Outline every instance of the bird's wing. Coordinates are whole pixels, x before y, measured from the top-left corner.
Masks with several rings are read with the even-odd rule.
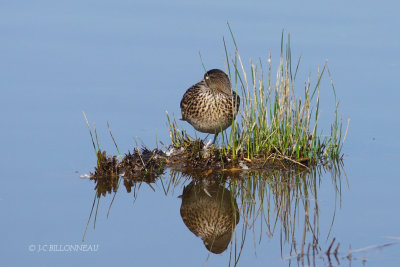
[[[185,118],[186,116],[185,111],[190,109],[191,105],[194,104],[194,99],[196,99],[196,95],[200,94],[201,90],[199,89],[204,86],[205,86],[205,84],[204,80],[202,80],[189,88],[185,93],[180,103],[180,105],[182,116],[181,120],[186,120]]]

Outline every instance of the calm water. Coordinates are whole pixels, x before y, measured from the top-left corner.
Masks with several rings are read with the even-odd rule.
[[[228,264],[229,252],[210,256],[201,241],[186,228],[180,216],[182,186],[166,196],[159,181],[153,186],[155,191],[143,184],[136,200],[123,189],[117,194],[108,220],[106,216],[112,196],[101,199],[95,231],[91,225],[84,244],[91,245],[96,251],[65,252],[38,251],[42,245],[80,245],[94,196],[93,183],[78,176],[93,170],[96,160],[81,110],[84,109],[90,121],[95,122],[103,149],[116,153],[105,123],[109,123],[122,153],[135,146],[135,136],[152,148],[158,139],[168,144],[165,109],[179,117],[179,101],[185,90],[204,75],[198,52],[207,68],[223,68],[223,35],[228,41],[229,33],[226,24],[228,20],[236,36],[243,61],[266,57],[270,49],[274,60],[279,56],[281,29],[291,34],[293,58],[302,55],[301,71],[298,77],[299,89],[309,72],[314,77],[317,65],[322,66],[328,60],[344,120],[351,119],[350,129],[344,148],[344,170],[348,180],[342,177],[340,199],[335,199],[335,191],[329,174],[322,174],[318,188],[320,245],[325,250],[334,236],[341,244],[341,252],[346,253],[350,245],[354,250],[393,242],[388,237],[400,237],[399,192],[400,181],[397,167],[400,146],[398,100],[400,96],[397,77],[400,73],[398,3],[394,1],[379,2],[367,1],[325,3],[318,1],[303,3],[289,1],[273,3],[254,1],[250,4],[237,1],[179,3],[171,2],[92,1],[85,3],[74,1],[59,3],[52,1],[16,1],[0,3],[0,105],[2,178],[0,183],[1,236],[0,247],[3,266],[101,266],[112,265],[155,266],[223,266]],[[248,234],[239,266],[297,266],[297,262],[285,260],[291,250],[289,244],[281,244],[278,230],[272,237],[264,234],[261,243],[254,249],[252,232]],[[400,243],[380,250],[367,250],[355,254],[350,266],[398,266],[400,262]],[[326,79],[321,92],[321,125],[327,134],[332,112],[332,96]],[[329,265],[325,258],[317,260],[317,266]],[[335,218],[328,241],[327,235],[331,226],[333,214]],[[350,261],[340,260],[340,266],[348,266]],[[170,179],[167,172],[162,181]]]

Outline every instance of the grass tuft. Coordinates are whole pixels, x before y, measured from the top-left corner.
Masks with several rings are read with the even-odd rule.
[[[342,121],[338,113],[339,103],[327,64],[317,73],[315,85],[310,84],[310,76],[304,83],[302,97],[298,97],[295,91],[295,83],[301,60],[301,57],[293,65],[290,44],[290,34],[285,42],[283,31],[281,41],[281,50],[278,67],[274,76],[272,69],[272,57],[270,52],[265,65],[261,59],[256,63],[250,60],[250,69],[246,71],[234,36],[229,26],[234,49],[233,55],[229,53],[224,39],[226,67],[233,89],[241,95],[241,108],[237,119],[233,121],[230,130],[230,134],[222,137],[222,145],[218,151],[233,160],[242,159],[279,158],[299,162],[309,161],[315,163],[323,159],[339,159],[345,136],[342,132]],[[335,102],[334,117],[329,137],[323,137],[319,133],[318,123],[320,115],[320,90],[321,80],[328,71]],[[174,118],[170,118],[167,111],[168,128],[173,146],[185,149],[194,141],[183,129],[179,128]]]

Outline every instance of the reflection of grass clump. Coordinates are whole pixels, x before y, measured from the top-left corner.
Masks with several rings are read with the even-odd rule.
[[[271,54],[268,59],[268,71],[265,73],[262,61],[257,64],[251,63],[250,72],[245,71],[235,40],[232,34],[235,50],[234,56],[229,56],[225,45],[226,67],[231,80],[233,89],[237,91],[241,90],[241,110],[237,122],[233,121],[229,136],[222,134],[222,147],[218,150],[224,155],[229,155],[230,159],[242,158],[255,159],[263,158],[272,159],[280,158],[302,162],[314,162],[322,158],[338,159],[343,144],[342,135],[342,125],[338,117],[338,101],[335,94],[335,104],[334,120],[331,126],[331,132],[329,137],[322,137],[317,134],[319,113],[319,98],[320,82],[325,71],[329,71],[326,65],[318,72],[316,85],[312,88],[309,80],[305,82],[303,99],[296,96],[294,86],[297,72],[299,67],[300,60],[292,67],[290,41],[284,47],[283,34],[282,36],[280,62],[277,70],[276,79],[272,81],[271,60]],[[185,131],[179,128],[175,120],[167,115],[169,130],[172,143],[175,147],[185,149],[191,146],[192,139],[187,135]],[[335,91],[332,83],[332,88],[334,95]]]
[[[331,216],[331,228],[334,222],[337,203],[341,203],[341,192],[342,188],[341,179],[343,168],[342,163],[333,161],[329,164],[313,167],[308,171],[300,168],[289,171],[271,170],[225,173],[205,173],[196,177],[192,176],[192,173],[170,170],[170,176],[167,194],[175,192],[190,181],[203,184],[218,183],[227,189],[232,199],[232,205],[239,207],[240,221],[234,233],[230,249],[230,259],[237,264],[239,260],[247,238],[253,239],[254,249],[266,236],[271,237],[277,235],[280,239],[282,254],[284,244],[289,244],[291,256],[295,254],[301,257],[319,253],[320,249],[320,243],[319,216],[320,212],[318,191],[321,184],[322,173],[326,173],[332,186],[332,192],[328,191],[335,203],[335,209],[327,211]],[[310,245],[313,250],[310,252]],[[329,229],[327,239],[329,237]]]

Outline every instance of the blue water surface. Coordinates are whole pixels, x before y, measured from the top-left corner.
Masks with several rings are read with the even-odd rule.
[[[188,87],[202,79],[204,72],[199,53],[207,69],[224,67],[224,36],[230,52],[234,52],[227,21],[233,30],[244,63],[249,67],[249,58],[266,60],[271,50],[273,66],[278,64],[282,31],[290,33],[293,58],[303,57],[297,80],[301,89],[308,76],[315,82],[317,67],[321,68],[328,61],[345,126],[350,118],[350,126],[343,150],[346,179],[342,178],[341,205],[337,205],[334,224],[330,235],[341,241],[343,254],[351,247],[355,249],[393,242],[388,237],[400,237],[399,193],[400,181],[397,165],[400,160],[399,115],[400,34],[399,3],[395,1],[250,1],[98,1],[3,1],[0,5],[0,109],[1,139],[0,222],[2,266],[203,266],[228,266],[229,252],[209,256],[201,241],[186,229],[179,214],[179,191],[164,196],[160,183],[155,190],[143,185],[135,202],[133,195],[122,190],[117,194],[108,220],[106,216],[111,196],[101,200],[95,231],[91,223],[84,244],[97,246],[97,251],[38,251],[42,245],[80,245],[94,196],[93,184],[79,176],[93,170],[96,159],[82,111],[86,113],[91,124],[95,122],[102,149],[117,154],[107,129],[108,121],[122,154],[142,143],[154,148],[158,141],[169,142],[165,111],[180,118],[179,101]],[[251,237],[238,264],[242,266],[287,266],[297,263],[284,260],[288,250],[282,253],[278,235],[271,237],[264,236],[255,256]],[[394,245],[380,250],[369,250],[357,254],[351,266],[400,266],[400,245]],[[319,192],[321,233],[327,235],[331,223],[335,200],[331,183],[327,175],[322,177]],[[329,126],[333,116],[334,100],[329,80],[326,75],[321,87],[320,124],[324,134],[329,134]],[[325,248],[331,243],[322,236],[321,241]],[[181,123],[189,132],[194,133],[190,125]],[[328,264],[322,260],[316,266]],[[342,261],[341,265],[349,265],[349,261]]]

